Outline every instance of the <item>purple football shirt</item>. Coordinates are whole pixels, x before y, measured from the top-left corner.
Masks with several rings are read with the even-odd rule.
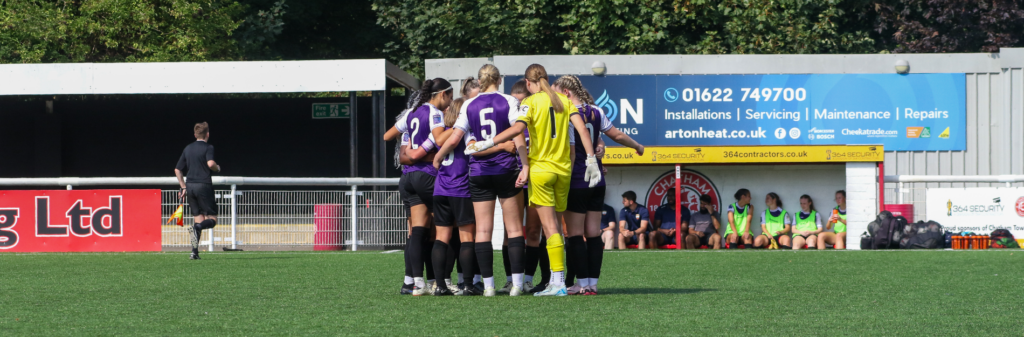
[[[575,132],[575,128],[570,124],[570,142],[575,148],[575,154],[570,183],[570,188],[589,188],[589,183],[584,180],[586,169],[586,162],[587,154],[579,134]],[[591,135],[592,144],[596,147],[601,134],[609,130],[613,126],[601,109],[594,106],[588,105],[578,106],[579,113]],[[596,186],[605,186],[605,177],[602,173],[601,180]],[[603,165],[599,159],[598,164],[599,169],[603,168]]]
[[[467,198],[471,197],[469,189],[469,155],[465,155],[466,141],[463,139],[449,155],[445,157],[440,168],[439,167],[435,186],[434,195]]]
[[[464,103],[454,126],[477,140],[485,140],[490,139],[509,128],[518,117],[519,102],[514,97],[497,92],[485,92],[480,94]],[[496,175],[520,170],[518,155],[502,151],[490,155],[478,157],[470,156],[470,176]]]
[[[433,129],[439,127],[444,128],[442,112],[432,105],[428,103],[417,108],[405,116],[405,118],[396,122],[395,126],[398,131],[409,134],[409,145],[411,150],[415,150],[429,138]],[[423,162],[421,161],[404,167],[403,174],[408,174],[415,171],[421,171],[436,176],[438,171],[433,167],[432,162]]]

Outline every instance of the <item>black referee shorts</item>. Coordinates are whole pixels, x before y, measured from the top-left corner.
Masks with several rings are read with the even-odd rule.
[[[495,175],[469,176],[469,186],[473,201],[492,201],[498,198],[510,198],[518,195],[522,188],[517,188],[515,185],[519,175],[519,170]]]
[[[584,214],[590,211],[601,212],[603,209],[606,187],[604,185],[592,188],[570,188],[568,196],[568,201],[566,211],[575,213]]]
[[[444,196],[434,195],[434,222],[436,226],[450,227],[454,225],[460,226],[472,224],[476,223],[473,203],[470,198]]]
[[[218,209],[215,198],[215,193],[212,184],[204,183],[186,183],[186,194],[189,206],[193,216],[198,216],[202,215],[207,216],[214,216],[218,215]]]
[[[427,173],[420,171],[414,171],[406,175],[404,185],[400,186],[401,190],[400,194],[407,207],[411,207],[423,204],[427,207],[429,212],[434,212],[434,200],[433,196],[436,177]]]

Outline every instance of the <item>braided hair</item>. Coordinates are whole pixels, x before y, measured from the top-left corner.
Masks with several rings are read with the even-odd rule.
[[[595,103],[593,98],[582,84],[579,78],[574,75],[564,75],[555,81],[554,85],[560,88],[568,90],[583,103],[590,105]]]
[[[426,103],[436,95],[452,89],[451,83],[443,78],[436,78],[434,79],[424,81],[419,91],[420,96],[416,103],[411,109],[415,109]]]
[[[406,102],[405,108],[396,118],[396,122],[404,119],[408,113],[414,110],[414,107],[418,107],[420,105],[416,105],[419,101],[422,95],[420,91],[412,90]],[[398,170],[404,168],[400,161],[401,141],[397,141],[395,147],[395,153],[393,157],[394,165]]]

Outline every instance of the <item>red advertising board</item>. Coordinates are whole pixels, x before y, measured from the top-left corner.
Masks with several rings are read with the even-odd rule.
[[[160,190],[48,190],[0,191],[0,252],[99,252],[122,251],[159,251],[161,247],[161,235]]]

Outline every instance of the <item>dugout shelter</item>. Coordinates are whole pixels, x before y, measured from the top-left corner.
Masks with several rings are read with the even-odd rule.
[[[417,90],[421,81],[383,59],[351,60],[126,63],[0,64],[0,156],[6,164],[0,166],[0,177],[130,177],[167,176],[183,146],[194,140],[189,134],[194,122],[207,121],[211,124],[211,142],[218,148],[218,160],[227,164],[229,175],[287,177],[396,177],[399,173],[391,164],[393,149],[380,139],[405,104],[407,89]]]
[[[496,65],[505,77],[502,90],[506,92],[531,63],[544,65],[552,81],[565,74],[577,75],[613,124],[647,147],[643,157],[610,142],[604,162],[608,166],[606,204],[621,209],[620,194],[631,189],[653,215],[668,188],[679,185],[680,202],[695,212],[699,194],[710,194],[722,214],[738,188],[750,189],[755,215],[765,211],[764,196],[769,192],[779,193],[788,212],[800,212],[799,197],[804,194],[811,195],[819,212],[830,212],[835,190],[847,191],[848,249],[859,249],[859,237],[887,202],[911,198],[938,183],[903,184],[885,183],[885,175],[987,175],[1024,173],[1022,101],[1024,94],[1024,49],[1004,48],[998,53],[948,54],[787,55],[543,55],[426,60],[426,78],[443,77],[455,83],[472,75],[487,62]],[[754,235],[760,233],[758,217],[754,217]]]

